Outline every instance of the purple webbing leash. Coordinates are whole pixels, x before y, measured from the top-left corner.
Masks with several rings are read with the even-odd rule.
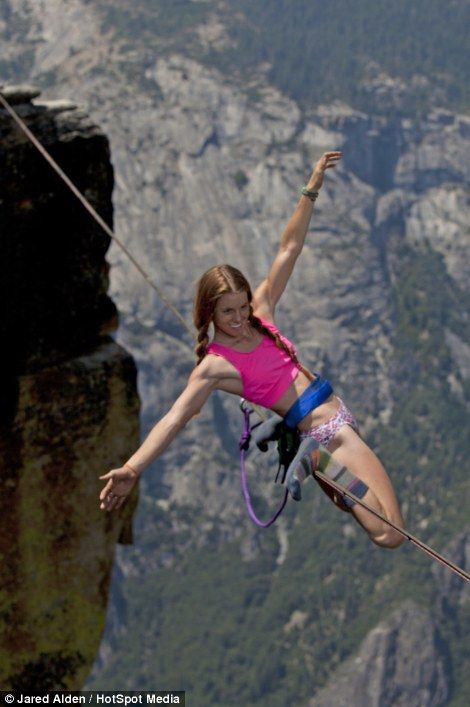
[[[241,408],[244,415],[244,428],[239,442],[240,456],[240,465],[242,489],[248,513],[251,519],[258,527],[267,528],[271,526],[277,519],[282,512],[287,502],[288,496],[288,490],[286,489],[283,501],[273,517],[267,521],[261,521],[255,514],[251,501],[248,486],[247,474],[245,464],[245,453],[248,447],[251,436],[250,415],[252,411],[248,409],[242,403]]]

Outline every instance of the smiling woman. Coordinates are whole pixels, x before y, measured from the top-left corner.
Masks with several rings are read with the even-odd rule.
[[[194,309],[194,320],[199,331],[196,352],[199,364],[208,355],[209,364],[213,356],[221,357],[226,370],[218,388],[236,394],[270,409],[279,400],[302,370],[311,381],[312,375],[299,364],[294,345],[281,334],[273,322],[255,315],[252,304],[253,297],[249,283],[240,271],[229,265],[218,265],[207,271],[200,279]],[[208,328],[212,322],[214,326],[214,338],[210,344],[208,338]]]
[[[333,391],[329,382],[311,373],[298,360],[295,346],[281,334],[275,323],[275,310],[302,251],[316,199],[322,186],[326,170],[335,167],[343,154],[337,151],[325,153],[318,161],[282,235],[278,252],[267,276],[253,292],[247,280],[240,271],[229,265],[217,265],[209,269],[199,280],[194,306],[194,322],[198,332],[196,349],[197,363],[183,392],[166,415],[157,423],[141,446],[123,466],[100,477],[107,482],[100,495],[102,510],[111,510],[120,507],[138,478],[152,461],[160,455],[194,415],[198,413],[214,390],[226,391],[268,408],[285,419],[286,424],[298,428],[302,440],[288,477],[288,488],[295,499],[300,499],[300,483],[320,466],[319,444],[325,446],[340,471],[343,485],[390,521],[401,526],[402,520],[397,500],[389,478],[380,461],[360,437],[353,415]],[[350,511],[375,544],[392,548],[402,543],[403,537],[379,518],[343,495],[327,493],[342,510]],[[214,330],[213,340],[209,341],[209,328],[212,323]]]
[[[243,325],[248,322],[250,309],[249,306],[248,297],[245,291],[240,293],[227,293],[220,298],[216,305],[214,315],[214,325],[218,331],[228,333],[230,337],[234,334],[233,329],[236,335]]]

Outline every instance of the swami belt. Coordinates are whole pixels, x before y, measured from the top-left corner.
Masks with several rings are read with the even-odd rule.
[[[284,416],[284,423],[290,428],[295,428],[302,419],[311,411],[326,401],[333,392],[333,388],[328,380],[318,376],[307,388],[306,388]]]

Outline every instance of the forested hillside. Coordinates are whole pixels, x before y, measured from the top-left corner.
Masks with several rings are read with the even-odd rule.
[[[228,75],[237,76],[248,83],[260,70],[268,80],[305,107],[313,107],[339,99],[363,111],[412,115],[422,114],[434,103],[455,110],[466,110],[470,104],[468,83],[470,4],[467,0],[356,0],[352,2],[345,0],[241,0],[236,3],[181,0],[143,0],[133,3],[117,0],[111,4],[100,2],[106,19],[104,25],[115,27],[128,42],[145,42],[146,51],[178,51],[221,69]],[[193,31],[201,23],[206,24],[206,31]]]

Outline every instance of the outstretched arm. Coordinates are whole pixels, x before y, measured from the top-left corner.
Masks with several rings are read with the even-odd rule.
[[[192,373],[184,390],[167,414],[158,421],[142,444],[123,467],[114,469],[99,478],[107,482],[100,494],[101,509],[110,511],[119,508],[129,494],[137,480],[150,463],[156,459],[164,451],[192,417],[198,413],[207,400],[211,392],[217,387],[218,379],[210,365],[203,361]]]
[[[267,318],[272,318],[276,305],[284,291],[295,265],[296,261],[302,250],[313,211],[314,202],[307,196],[302,195],[299,200],[291,217],[288,222],[282,235],[279,250],[267,277],[259,286],[254,293],[253,302],[254,309],[258,314]],[[325,152],[317,162],[306,186],[309,191],[317,192],[321,189],[326,169],[335,167],[342,155],[339,151]]]

